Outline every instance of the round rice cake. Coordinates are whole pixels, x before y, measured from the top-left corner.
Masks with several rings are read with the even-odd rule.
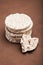
[[[13,33],[9,31],[8,32],[8,28],[7,30],[5,26],[5,34],[9,34],[8,35],[15,38],[16,37],[17,38],[21,38],[23,34],[22,33],[20,34],[16,33],[18,34],[14,33]]]
[[[10,15],[6,17],[5,21],[5,25],[9,30],[13,32],[13,31],[16,32],[25,32],[26,29],[28,28],[28,29],[32,28],[33,24],[32,20],[31,19],[28,15],[24,14],[21,14],[17,13],[15,14],[10,14]]]

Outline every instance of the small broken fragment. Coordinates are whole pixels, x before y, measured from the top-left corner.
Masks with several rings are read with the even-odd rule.
[[[39,41],[39,38],[33,37],[35,38],[30,38],[32,37],[24,34],[23,35],[21,39],[21,42],[20,42],[22,49],[23,54],[24,53],[28,51],[32,51],[32,50],[36,49],[37,46]]]

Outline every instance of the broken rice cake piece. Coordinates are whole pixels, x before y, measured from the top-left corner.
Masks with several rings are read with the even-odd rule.
[[[28,51],[32,51],[32,50],[36,49],[37,46],[39,41],[39,38],[33,37],[35,38],[30,38],[32,37],[24,34],[22,35],[24,36],[22,36],[20,44],[21,44],[22,52],[24,53]]]

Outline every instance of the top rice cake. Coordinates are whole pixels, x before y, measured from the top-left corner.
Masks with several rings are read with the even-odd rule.
[[[6,17],[5,22],[5,28],[6,26],[9,30],[9,31],[13,32],[12,31],[17,32],[20,31],[18,32],[23,31],[25,32],[26,28],[27,29],[31,29],[33,25],[33,23],[31,19],[28,15],[24,14],[20,13],[22,14],[17,13],[15,14],[10,14],[10,15]],[[30,27],[31,28],[29,28],[29,27]]]

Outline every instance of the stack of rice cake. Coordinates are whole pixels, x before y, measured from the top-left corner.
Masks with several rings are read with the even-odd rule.
[[[19,43],[21,39],[23,34],[26,34],[31,35],[32,31],[32,29],[33,23],[31,19],[28,15],[24,14],[21,14],[17,13],[15,14],[10,14],[10,15],[6,17],[5,22],[5,35],[7,39],[11,42],[15,43]]]

